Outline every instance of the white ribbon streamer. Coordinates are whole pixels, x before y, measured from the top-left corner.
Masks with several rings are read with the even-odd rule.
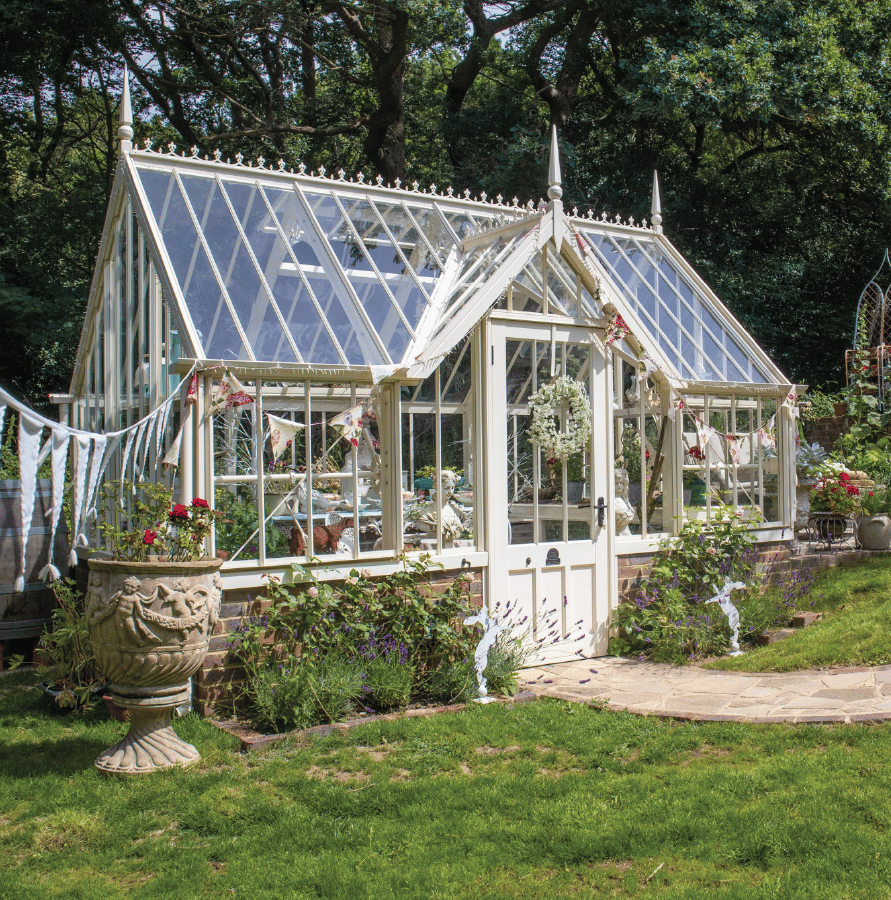
[[[75,435],[72,486],[72,519],[71,550],[69,560],[71,566],[77,565],[76,544],[82,518],[85,498],[86,476],[89,462],[92,440],[89,435],[83,433]]]
[[[19,445],[18,449],[20,478],[21,542],[21,557],[19,573],[13,589],[17,593],[24,592],[27,561],[27,545],[34,509],[37,475],[37,461],[43,427],[43,422],[41,418],[24,410],[19,410]]]
[[[39,574],[39,579],[53,581],[60,579],[60,572],[54,564],[54,557],[55,541],[58,522],[63,504],[65,477],[68,456],[69,436],[63,432],[54,431],[51,438],[52,446],[52,506],[51,515],[52,521],[47,563]]]

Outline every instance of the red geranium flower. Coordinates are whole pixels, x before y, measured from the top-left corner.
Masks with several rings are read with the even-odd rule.
[[[171,520],[184,519],[189,519],[189,512],[187,507],[182,504],[175,504],[168,514],[168,515]]]
[[[158,533],[151,529],[146,529],[144,533],[143,540],[143,544],[148,545],[153,545]]]
[[[201,498],[195,497],[191,502],[191,507],[195,508],[208,509],[209,505],[207,501]]]
[[[838,476],[840,481],[845,482],[846,482],[850,481],[850,477],[848,473],[844,471],[842,471]]]

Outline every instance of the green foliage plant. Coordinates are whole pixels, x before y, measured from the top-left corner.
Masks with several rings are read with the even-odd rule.
[[[800,406],[802,418],[805,422],[812,422],[818,419],[835,417],[834,404],[847,401],[847,394],[843,391],[828,392],[813,388],[800,398]]]
[[[753,582],[755,566],[754,537],[740,510],[728,509],[719,511],[711,520],[684,520],[679,534],[662,542],[654,557],[649,575],[631,602],[620,604],[614,615],[615,636],[610,639],[609,652],[618,655],[631,653],[658,661],[682,662],[700,655],[707,655],[723,651],[728,645],[729,632],[724,617],[716,607],[704,605],[723,586],[725,578],[748,583]],[[741,598],[737,592],[735,602]]]
[[[84,608],[84,599],[76,592],[74,580],[61,579],[51,583],[51,587],[57,603],[50,623],[39,639],[38,650],[42,659],[41,675],[47,679],[52,687],[60,692],[57,702],[62,709],[88,708],[92,700],[94,690],[105,683],[95,658]],[[21,663],[21,658],[15,658],[14,667]]]
[[[373,579],[370,572],[354,570],[340,585],[320,580],[313,571],[296,564],[292,566],[292,580],[287,585],[270,578],[265,599],[271,602],[265,614],[243,620],[230,649],[244,664],[247,676],[244,697],[251,715],[269,724],[272,718],[260,708],[269,703],[258,695],[268,696],[283,677],[289,679],[289,707],[300,711],[289,724],[309,724],[312,720],[333,721],[333,713],[308,695],[318,691],[318,675],[338,660],[361,672],[360,689],[354,698],[370,709],[386,709],[405,705],[412,696],[426,694],[435,673],[446,670],[471,657],[476,635],[463,627],[463,619],[471,613],[468,598],[469,575],[461,574],[436,593],[429,589],[429,575],[439,566],[425,556],[403,559],[401,568],[388,575]],[[286,717],[277,715],[279,726]]]
[[[216,548],[223,551],[230,556],[239,551],[238,558],[244,560],[257,558],[259,553],[258,529],[258,514],[256,500],[248,490],[242,493],[222,488],[216,491],[215,504],[221,515],[216,523],[215,542]],[[266,554],[273,557],[288,555],[288,539],[271,521],[266,524]]]
[[[870,379],[873,367],[870,353],[866,348],[855,352],[851,370],[850,382],[846,391],[849,423],[847,430],[838,443],[845,459],[852,468],[862,468],[872,475],[877,468],[887,470],[891,457],[891,437],[887,432],[891,422],[891,406],[881,408],[876,386]]]

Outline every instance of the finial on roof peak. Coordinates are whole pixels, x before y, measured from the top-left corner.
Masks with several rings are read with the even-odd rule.
[[[547,195],[550,200],[560,200],[563,194],[562,187],[562,180],[559,157],[557,130],[556,124],[552,124],[551,129],[551,141],[550,156],[548,174],[548,188]]]
[[[132,146],[132,139],[134,135],[129,87],[129,72],[125,63],[123,68],[122,91],[119,118],[119,126],[117,132],[119,143],[119,152],[124,153],[128,152]]]
[[[662,227],[661,202],[658,177],[658,172],[654,169],[651,208],[651,220],[654,230],[657,234],[661,234],[663,231]]]

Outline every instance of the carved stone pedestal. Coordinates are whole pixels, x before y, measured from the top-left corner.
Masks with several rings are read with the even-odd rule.
[[[95,768],[105,774],[141,774],[173,766],[189,766],[201,757],[196,748],[178,737],[171,726],[172,709],[168,707],[160,709],[130,709],[130,729],[122,741],[101,753],[94,762]]]
[[[91,559],[87,612],[93,645],[99,665],[109,682],[114,703],[130,711],[130,728],[126,738],[96,758],[95,767],[105,774],[141,774],[172,766],[186,766],[200,758],[197,750],[176,735],[171,725],[172,710],[189,699],[189,680],[205,659],[210,634],[218,616],[221,596],[218,571],[222,561],[218,559],[176,563],[151,562],[139,563]]]

